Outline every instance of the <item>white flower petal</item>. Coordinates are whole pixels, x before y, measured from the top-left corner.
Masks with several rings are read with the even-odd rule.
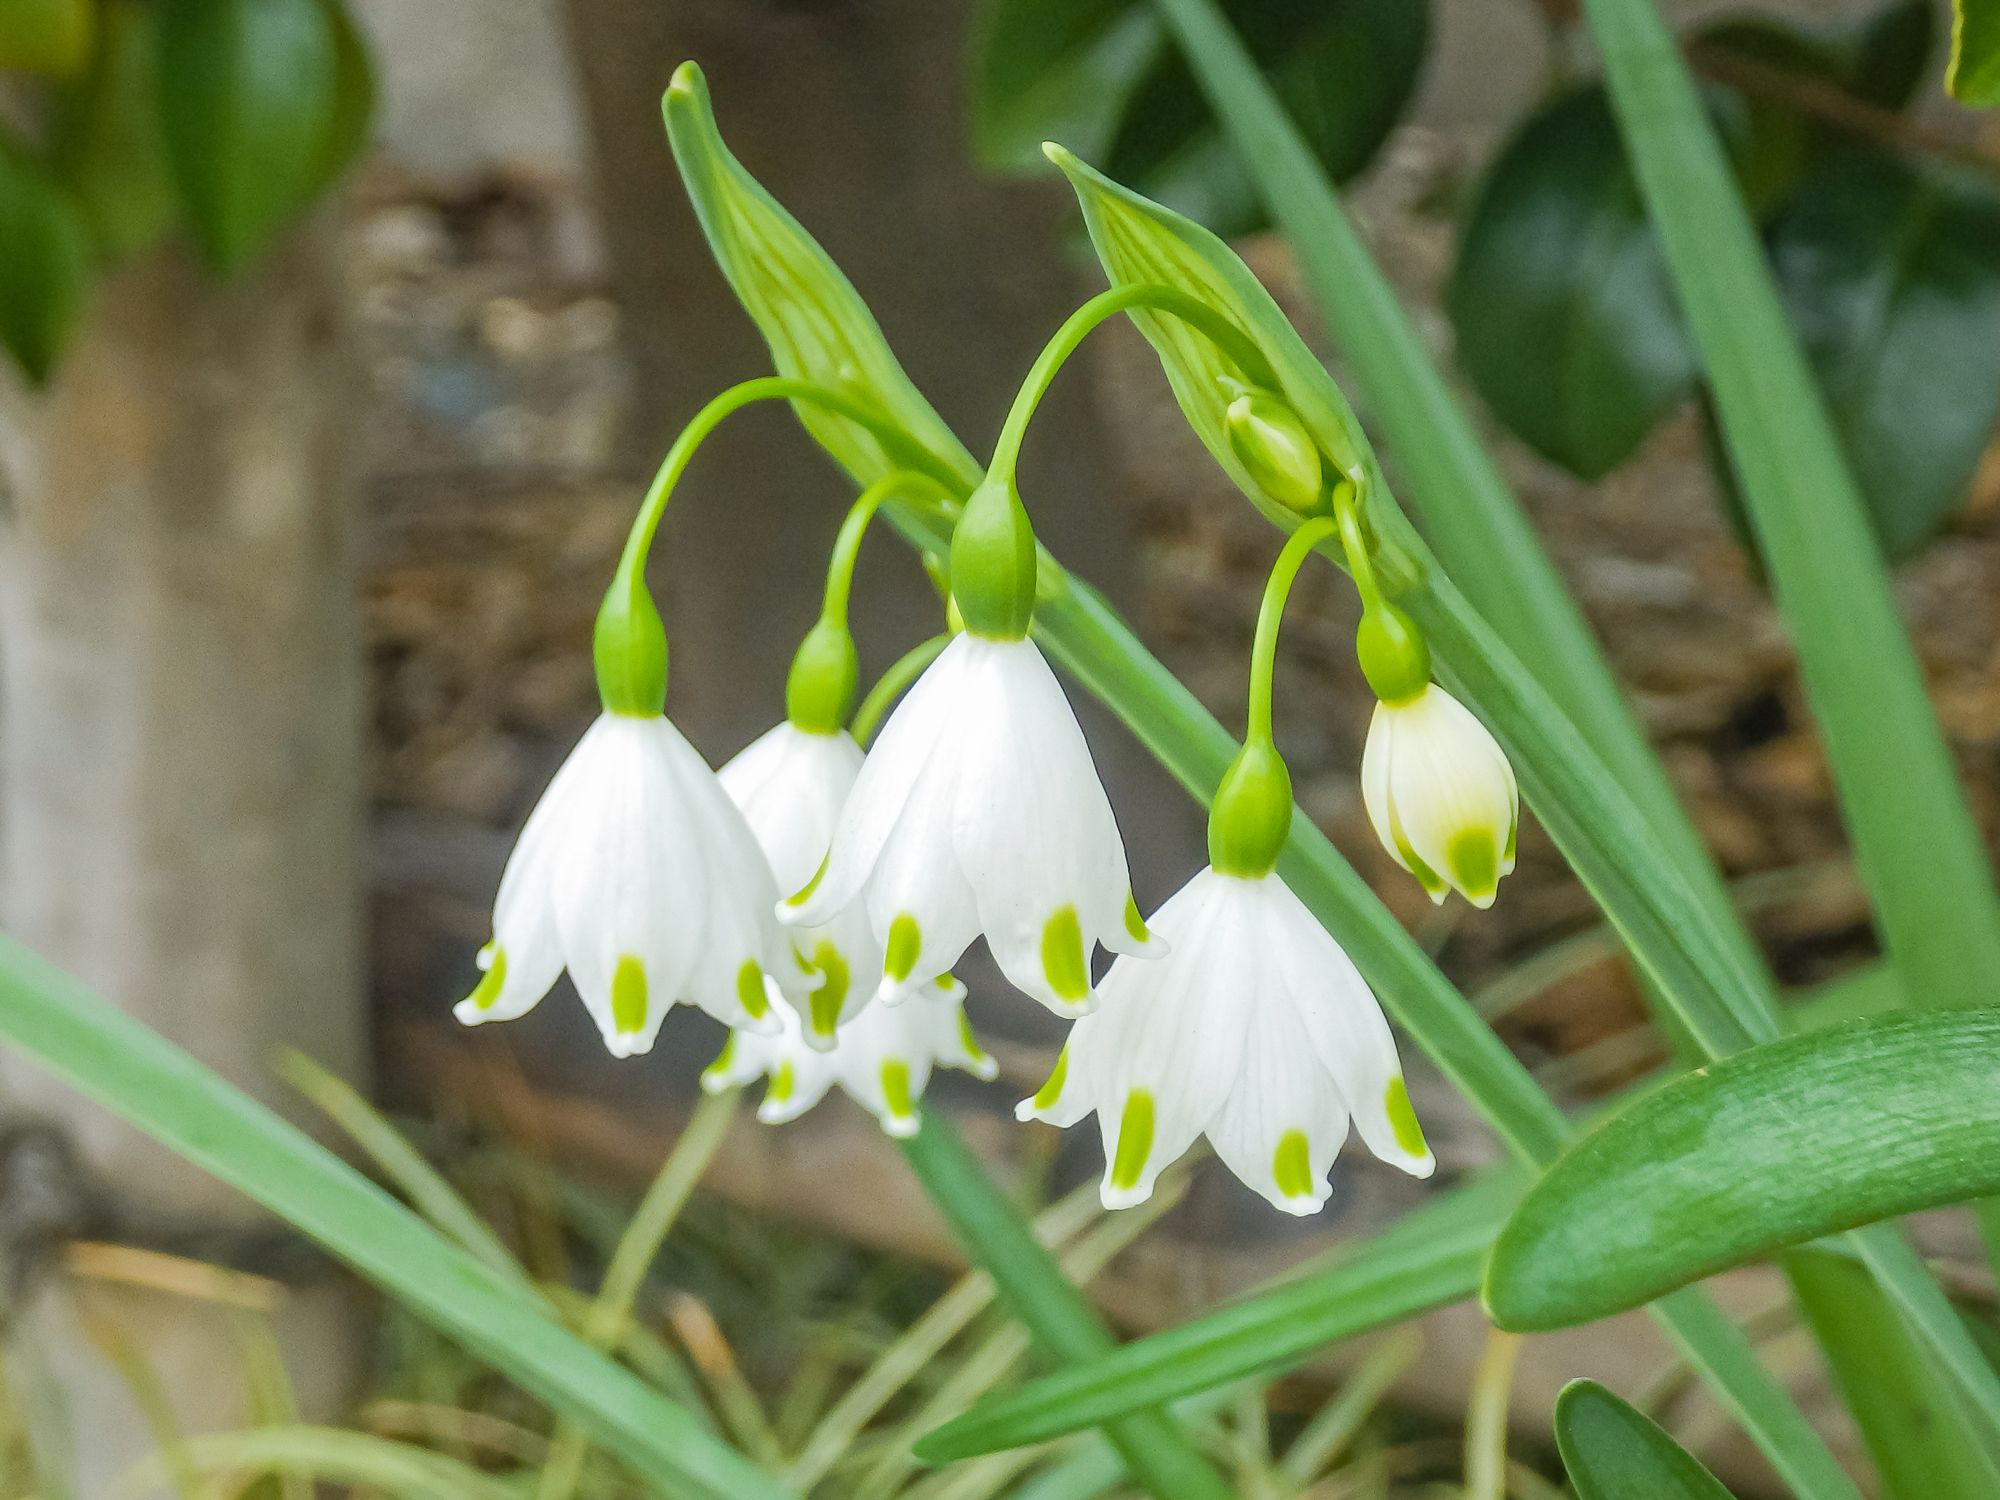
[[[924,768],[932,762],[934,749],[949,730],[958,702],[958,685],[967,657],[961,646],[970,638],[962,635],[949,644],[902,699],[878,735],[842,811],[826,865],[804,900],[793,904],[799,892],[788,893],[780,916],[789,926],[824,926],[858,895],[871,874]]]
[[[1344,951],[1282,880],[1274,875],[1266,878],[1266,946],[1275,961],[1268,977],[1270,1002],[1282,1001],[1293,1010],[1320,1064],[1327,1070],[1366,1144],[1378,1158],[1418,1177],[1429,1177],[1436,1167],[1410,1105],[1392,1033],[1371,990]]]
[[[897,824],[881,850],[864,897],[868,919],[883,956],[877,1000],[892,1006],[955,965],[979,930],[979,915],[973,892],[956,859],[950,837],[950,819],[961,769],[955,757],[941,754],[919,773]]]
[[[1388,761],[1388,806],[1414,857],[1480,907],[1490,906],[1510,855],[1519,796],[1503,753],[1478,718],[1434,683],[1408,704],[1384,707],[1395,720],[1394,743]]]
[[[1330,1195],[1329,1170],[1348,1133],[1348,1116],[1335,1081],[1317,1055],[1288,997],[1267,978],[1258,991],[1238,1073],[1226,1102],[1206,1130],[1218,1155],[1243,1182],[1280,1209],[1296,1215],[1315,1214]]]
[[[767,859],[782,897],[803,889],[821,869],[846,800],[863,766],[862,751],[844,731],[829,735],[809,733],[785,721],[769,731],[737,755],[716,774],[724,790],[743,813]]]

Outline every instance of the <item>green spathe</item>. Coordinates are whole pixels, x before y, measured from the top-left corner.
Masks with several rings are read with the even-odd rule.
[[[989,639],[1011,641],[1025,638],[1033,618],[1037,572],[1035,536],[1011,476],[983,481],[967,501],[953,532],[950,553],[951,591],[967,631]]]

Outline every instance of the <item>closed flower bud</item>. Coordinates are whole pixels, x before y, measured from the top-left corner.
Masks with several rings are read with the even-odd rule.
[[[1442,688],[1432,683],[1404,702],[1378,702],[1365,747],[1361,775],[1364,803],[1383,846],[1441,903],[1448,889],[1456,889],[1480,909],[1492,905],[1499,879],[1514,869],[1519,800],[1515,778],[1505,754],[1484,725]]]
[[[1310,515],[1320,510],[1323,470],[1320,451],[1311,433],[1289,405],[1267,391],[1242,386],[1226,410],[1226,427],[1231,450],[1265,496],[1297,514]]]

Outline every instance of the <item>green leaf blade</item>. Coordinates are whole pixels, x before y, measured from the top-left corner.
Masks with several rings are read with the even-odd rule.
[[[1729,1492],[1655,1422],[1593,1380],[1575,1380],[1558,1395],[1555,1413],[1555,1432],[1560,1453],[1579,1500],[1730,1500]]]
[[[1951,55],[1945,81],[1947,92],[1965,104],[1984,107],[2000,105],[2000,0],[1955,0]]]
[[[105,0],[100,13],[98,50],[88,71],[59,90],[54,102],[50,147],[51,170],[72,194],[90,226],[100,255],[111,262],[145,249],[172,223],[178,211],[177,191],[161,128],[156,7],[142,0]]]
[[[1745,1260],[1855,1226],[2000,1191],[2000,1045],[2000,1013],[1984,1012],[1874,1017],[1751,1050],[1674,1080],[1579,1142],[1530,1192],[1496,1242],[1481,1296],[1497,1325],[1522,1332],[1572,1326],[1623,1311]]]
[[[35,385],[44,384],[85,309],[94,259],[89,231],[70,194],[0,132],[0,341]]]
[[[162,0],[159,9],[160,81],[164,132],[187,223],[210,265],[225,276],[242,272],[319,188],[334,111],[337,68],[336,39],[319,0]]]
[[[1017,174],[1036,172],[1043,167],[1042,142],[1062,138],[1091,155],[1109,147],[1128,96],[1161,45],[1160,27],[1145,6],[1132,0],[987,0],[975,24],[968,69],[969,113],[975,156],[986,170]]]

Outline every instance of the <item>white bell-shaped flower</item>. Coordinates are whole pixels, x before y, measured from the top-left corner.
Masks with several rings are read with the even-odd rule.
[[[863,766],[863,752],[845,730],[815,733],[786,721],[763,735],[721,768],[717,778],[742,812],[770,864],[780,892],[788,894],[803,889],[823,867],[841,811]],[[818,927],[791,929],[797,952],[820,976],[804,1010],[804,1034],[807,1044],[825,1051],[835,1045],[836,1031],[872,999],[882,974],[883,950],[870,925],[865,908],[854,903]]]
[[[495,905],[493,941],[479,955],[485,978],[453,1012],[465,1024],[515,1018],[535,1006],[566,966],[614,1056],[648,1052],[669,1007],[691,1002],[730,1026],[775,1033],[780,1023],[765,980],[787,995],[805,995],[818,979],[799,959],[772,913],[777,884],[751,830],[697,751],[663,716],[605,713],[597,719],[562,765],[530,817],[505,869]]]
[[[1149,1198],[1157,1175],[1204,1133],[1234,1174],[1276,1206],[1297,1216],[1316,1212],[1329,1195],[1328,1173],[1352,1122],[1375,1155],[1417,1176],[1429,1176],[1435,1164],[1409,1102],[1393,1039],[1373,994],[1344,952],[1277,875],[1236,876],[1206,868],[1157,911],[1151,925],[1174,949],[1156,964],[1118,960],[1098,989],[1099,1009],[1077,1022],[1054,1073],[1039,1094],[1017,1106],[1017,1115],[1067,1127],[1096,1110],[1108,1163],[1100,1194],[1107,1209],[1132,1206]]]
[[[963,1013],[964,987],[949,975],[921,986],[903,1005],[892,1008],[871,1004],[840,1027],[831,1051],[811,1046],[791,1005],[773,1005],[784,1029],[774,1036],[735,1030],[714,1063],[702,1074],[702,1087],[713,1094],[767,1075],[771,1079],[757,1113],[766,1124],[794,1119],[818,1102],[834,1082],[877,1117],[886,1133],[900,1138],[915,1135],[921,1123],[917,1107],[935,1065],[958,1068],[988,1081],[997,1074],[997,1063],[980,1048]]]
[[[1360,775],[1364,802],[1379,839],[1400,864],[1418,878],[1435,902],[1442,902],[1448,889],[1456,889],[1479,909],[1492,906],[1499,879],[1514,869],[1519,797],[1514,774],[1503,751],[1481,721],[1434,682],[1404,702],[1378,702],[1366,742]]]
[[[1096,943],[1123,954],[1152,956],[1162,952],[1133,905],[1122,840],[1075,716],[1042,655],[1030,640],[993,640],[968,631],[955,637],[895,710],[867,758],[840,820],[824,870],[810,887],[787,900],[780,914],[789,925],[826,925],[851,903],[861,902],[885,955],[879,998],[890,1004],[949,970],[981,931],[1008,980],[1062,1016],[1080,1016],[1092,1009],[1090,957]]]

